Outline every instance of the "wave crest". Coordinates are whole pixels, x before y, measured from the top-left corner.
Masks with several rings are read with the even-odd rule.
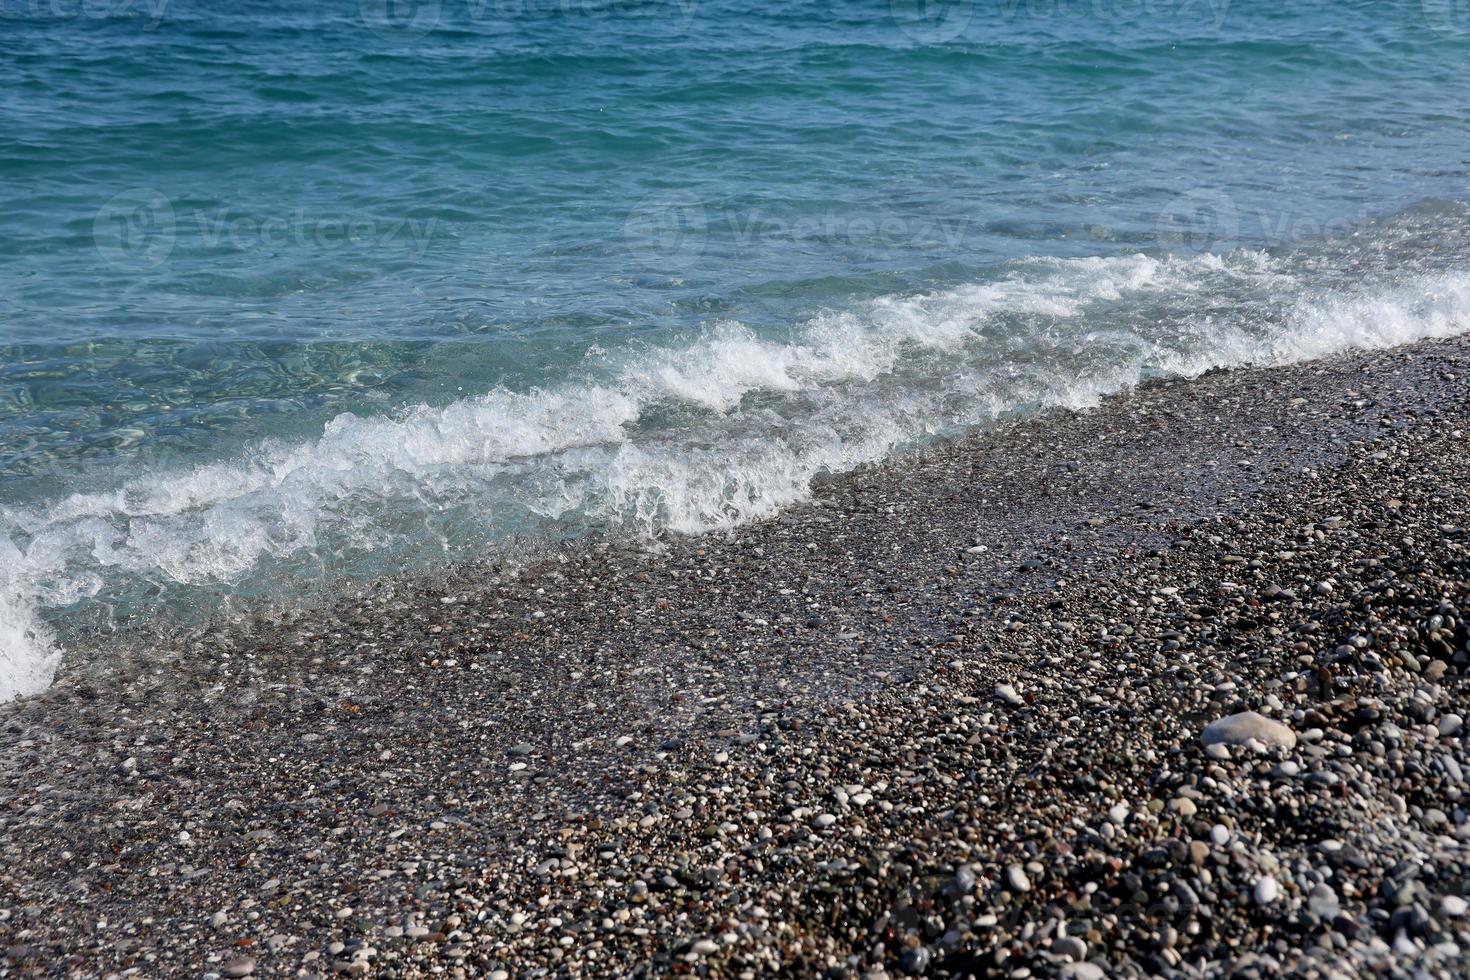
[[[251,577],[290,582],[338,575],[356,563],[412,567],[443,557],[473,557],[501,536],[529,528],[625,526],[641,534],[708,532],[769,515],[804,496],[814,476],[878,460],[900,446],[1013,412],[1054,406],[1083,407],[1150,376],[1197,374],[1213,366],[1296,361],[1352,347],[1381,347],[1464,331],[1470,323],[1470,274],[1444,273],[1345,292],[1313,292],[1286,260],[1256,251],[1189,257],[1036,258],[1010,264],[988,281],[923,295],[884,297],[853,310],[823,313],[777,337],[735,321],[718,322],[685,343],[605,354],[562,387],[520,392],[498,390],[439,408],[417,406],[387,417],[338,416],[315,440],[293,445],[267,444],[238,459],[145,476],[103,493],[81,493],[0,514],[0,699],[44,689],[57,665],[56,645],[39,612],[190,590],[215,599]]]

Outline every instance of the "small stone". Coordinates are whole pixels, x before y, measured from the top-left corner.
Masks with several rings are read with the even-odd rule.
[[[228,914],[224,911],[219,911],[210,916],[208,921],[210,926],[214,928],[220,928],[228,922]]]
[[[1464,725],[1464,720],[1462,716],[1456,713],[1447,713],[1438,720],[1438,731],[1441,736],[1448,737],[1460,734]]]
[[[1191,800],[1186,797],[1176,797],[1170,801],[1169,808],[1175,812],[1183,819],[1189,819],[1195,816],[1197,812],[1196,804]]]
[[[1031,884],[1021,865],[1017,864],[1009,865],[1005,871],[1007,884],[1012,891],[1023,893],[1031,891]]]
[[[1126,804],[1122,803],[1118,803],[1108,809],[1108,819],[1110,823],[1120,826],[1125,822],[1130,810]]]
[[[717,943],[709,939],[701,939],[694,942],[691,947],[691,951],[697,955],[702,956],[706,956],[718,951],[719,947]]]
[[[1200,736],[1205,746],[1218,744],[1243,745],[1252,739],[1263,745],[1290,749],[1295,747],[1297,741],[1295,733],[1282,724],[1267,718],[1254,711],[1247,711],[1216,720],[1206,727]]]
[[[1440,900],[1440,909],[1443,915],[1450,918],[1464,917],[1470,909],[1470,902],[1460,896],[1446,895]]]
[[[954,887],[958,894],[967,895],[972,892],[977,882],[977,878],[973,870],[966,866],[961,866],[954,874]]]
[[[256,970],[256,962],[254,958],[246,956],[232,959],[222,968],[224,976],[232,978],[240,978],[250,976]]]
[[[998,699],[1012,706],[1019,706],[1025,703],[1013,686],[1008,684],[1003,684],[995,687],[995,694]]]
[[[838,818],[834,815],[830,813],[823,813],[814,818],[813,824],[820,829],[825,829],[836,823]]]
[[[899,966],[906,974],[917,975],[925,973],[930,963],[931,954],[928,948],[921,945],[908,950],[899,958]]]
[[[1280,891],[1280,886],[1274,877],[1267,875],[1257,880],[1254,889],[1254,900],[1261,905],[1269,905],[1279,897]]]
[[[1335,891],[1328,885],[1324,883],[1320,883],[1313,888],[1308,900],[1308,907],[1312,914],[1325,921],[1332,921],[1340,913],[1340,903]]]
[[[1054,940],[1051,947],[1053,952],[1076,961],[1086,960],[1087,945],[1082,939],[1071,936],[1063,936]]]

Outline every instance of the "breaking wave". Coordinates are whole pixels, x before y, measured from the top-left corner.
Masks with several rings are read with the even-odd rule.
[[[270,593],[266,582],[323,581],[364,569],[419,568],[434,560],[481,556],[510,534],[620,527],[640,535],[709,532],[771,514],[804,496],[814,475],[846,471],[933,436],[1020,412],[1056,406],[1080,408],[1152,376],[1192,376],[1215,366],[1288,363],[1354,347],[1384,347],[1470,328],[1470,273],[1420,273],[1389,282],[1320,289],[1290,259],[1240,249],[1225,255],[1022,260],[1007,265],[986,281],[926,294],[881,298],[854,309],[820,314],[777,337],[741,322],[718,322],[682,342],[594,354],[571,381],[541,390],[498,390],[442,407],[419,406],[377,419],[341,414],[310,442],[261,444],[240,458],[145,475],[108,490],[0,509],[0,699],[44,690],[59,663],[54,617],[75,609],[137,610],[185,593],[219,605],[227,594]]]

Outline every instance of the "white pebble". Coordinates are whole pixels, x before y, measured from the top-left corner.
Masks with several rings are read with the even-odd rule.
[[[1253,741],[1265,746],[1274,746],[1290,749],[1295,747],[1297,740],[1295,733],[1279,722],[1267,718],[1254,711],[1247,711],[1216,720],[1206,727],[1200,736],[1205,746],[1221,744],[1245,745]]]
[[[1257,881],[1254,890],[1254,897],[1256,902],[1261,905],[1267,905],[1273,902],[1280,896],[1280,886],[1274,877],[1267,875]]]

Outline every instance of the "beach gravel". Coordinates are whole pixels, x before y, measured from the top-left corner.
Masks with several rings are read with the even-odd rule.
[[[635,545],[593,538],[553,549],[516,568],[459,568],[431,580],[377,582],[328,605],[207,632],[116,637],[75,654],[49,692],[4,708],[0,764],[0,953],[9,976],[908,976],[1464,976],[1470,967],[1470,770],[1464,721],[1470,653],[1470,342],[1460,339],[1145,386],[1087,411],[1044,413],[819,483],[810,502],[727,535]]]

